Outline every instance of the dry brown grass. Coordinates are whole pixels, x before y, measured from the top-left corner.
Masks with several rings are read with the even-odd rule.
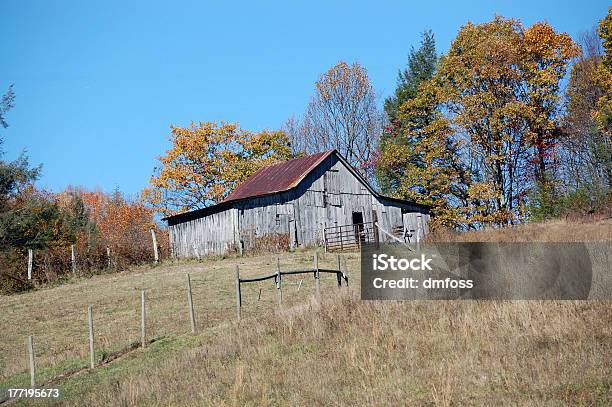
[[[325,301],[321,308],[311,307],[299,313],[268,313],[241,326],[234,324],[225,327],[196,347],[140,371],[113,377],[106,376],[80,400],[66,405],[272,405],[551,405],[608,405],[612,400],[611,386],[612,368],[612,307],[610,303],[590,302],[425,302],[361,302],[352,294],[343,298]]]
[[[427,239],[431,241],[453,241],[468,242],[472,241],[487,242],[560,242],[605,241],[612,241],[612,219],[607,219],[594,222],[580,221],[571,222],[559,219],[540,223],[528,224],[496,229],[492,228],[464,233],[447,230],[439,230],[433,233]]]
[[[139,268],[126,273],[98,275],[88,279],[77,279],[71,283],[11,296],[0,296],[0,387],[26,369],[25,341],[28,335],[34,335],[38,363],[41,371],[41,379],[47,379],[67,369],[83,365],[88,356],[87,307],[90,303],[94,308],[94,320],[99,358],[125,347],[140,337],[140,289],[147,289],[147,303],[148,337],[153,338],[167,337],[190,331],[186,297],[186,272],[191,274],[195,313],[201,328],[211,327],[235,318],[234,266],[239,263],[243,277],[268,274],[274,271],[276,255],[263,256],[169,263],[153,268]],[[273,309],[277,300],[272,280],[256,284],[243,286],[244,316],[256,315],[263,309]],[[286,297],[287,304],[305,301],[313,291],[313,279],[305,276],[300,292],[296,292],[298,277],[283,279]],[[282,269],[312,268],[312,252],[279,253]],[[335,265],[335,258],[321,256],[321,267]],[[324,287],[333,287],[336,277],[328,276],[324,280]],[[352,270],[356,270],[357,254],[349,257]],[[263,289],[262,296],[258,301],[259,288]]]
[[[284,279],[286,310],[278,312],[273,285],[270,281],[244,287],[245,318],[239,325],[234,318],[233,265],[239,262],[245,275],[260,275],[274,270],[274,255],[173,264],[116,275],[98,276],[67,285],[0,299],[0,386],[27,383],[24,337],[34,334],[42,379],[50,377],[70,366],[86,364],[87,349],[86,306],[93,303],[99,342],[109,352],[138,338],[139,289],[149,289],[150,336],[161,338],[146,349],[139,350],[107,366],[60,382],[67,395],[62,404],[95,406],[178,405],[415,405],[438,406],[473,405],[610,405],[612,401],[612,301],[359,301],[358,255],[346,256],[352,289],[339,292],[331,275],[324,281],[322,307],[312,301],[313,282],[305,276],[301,291],[297,292],[298,277]],[[569,225],[562,223],[486,232],[487,240],[494,233],[503,240],[531,236],[535,241],[558,235],[549,228],[563,229]],[[185,272],[191,273],[200,334],[190,336],[185,291]],[[596,224],[576,224],[574,236],[609,236],[610,221]],[[281,264],[293,269],[311,266],[312,252],[281,254]],[[333,266],[335,259],[329,255],[321,260],[322,266]],[[257,298],[259,288],[263,289],[261,302]]]

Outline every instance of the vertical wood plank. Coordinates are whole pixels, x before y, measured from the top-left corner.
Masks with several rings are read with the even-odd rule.
[[[32,276],[33,257],[33,253],[32,249],[28,249],[28,270],[27,272],[28,280],[31,280]]]
[[[151,230],[152,240],[153,245],[154,257],[154,262],[157,263],[159,262],[159,258],[157,242],[155,232],[152,228]]]
[[[141,290],[141,345],[143,348],[146,347],[146,317],[145,296],[145,290]]]
[[[33,338],[30,334],[30,336],[28,336],[27,346],[27,350],[29,358],[30,380],[30,386],[31,388],[35,388],[35,359],[33,342]]]
[[[89,338],[90,360],[90,368],[94,370],[95,364],[95,357],[94,338],[93,315],[93,309],[92,305],[88,305],[88,318]]]
[[[376,210],[372,210],[373,233],[373,237],[376,250],[377,249],[378,249],[380,245],[380,239],[378,225],[378,214]]]
[[[197,333],[196,332],[196,325],[194,311],[192,296],[192,290],[191,285],[190,274],[188,273],[186,274],[187,280],[187,292],[188,300],[189,314],[191,325],[191,329],[193,334]]]
[[[420,245],[421,225],[421,216],[419,213],[416,220],[417,224],[416,230],[417,228],[416,235],[416,243],[417,251],[420,251]]]
[[[242,319],[241,318],[241,295],[240,278],[240,274],[239,267],[240,266],[236,265],[236,279],[235,283],[236,289],[236,296],[237,316],[238,320]]]

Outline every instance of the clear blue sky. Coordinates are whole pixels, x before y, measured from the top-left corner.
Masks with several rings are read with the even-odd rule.
[[[167,139],[169,124],[185,125],[192,121],[238,121],[245,129],[279,128],[290,115],[302,113],[318,75],[339,60],[358,61],[367,68],[381,101],[393,91],[398,69],[404,66],[410,46],[418,44],[420,32],[426,27],[434,30],[440,51],[446,51],[461,25],[468,21],[479,22],[490,20],[495,14],[520,18],[526,25],[542,19],[573,36],[595,25],[606,14],[609,1],[520,0],[502,1],[379,1],[375,2],[341,1],[250,1],[242,3],[193,1],[64,1],[0,0],[0,94],[13,82],[17,105],[7,116],[10,127],[4,131],[6,159],[14,159],[25,147],[33,164],[43,163],[43,175],[38,185],[58,192],[69,184],[111,190],[116,186],[133,195],[146,186],[156,160],[169,146]]]

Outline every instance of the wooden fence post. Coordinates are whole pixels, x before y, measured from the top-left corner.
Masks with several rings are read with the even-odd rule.
[[[145,297],[145,290],[141,290],[141,346],[144,348],[146,345],[146,318]]]
[[[338,273],[336,274],[337,278],[338,287],[341,288],[342,286],[342,280],[341,263],[341,259],[340,254],[337,254],[337,267]]]
[[[199,252],[195,243],[193,245],[193,249],[197,259],[200,260],[200,256]]]
[[[187,278],[187,294],[188,298],[189,314],[191,325],[191,329],[193,334],[197,333],[196,332],[196,325],[193,305],[192,294],[191,282],[189,273],[186,274]]]
[[[35,388],[35,359],[33,341],[33,337],[30,335],[29,337],[28,335],[27,348],[29,359],[30,379],[31,388]]]
[[[155,232],[152,228],[151,230],[152,240],[153,245],[154,257],[154,262],[157,263],[159,262],[159,258],[157,242]]]
[[[318,252],[315,252],[314,257],[315,278],[316,296],[317,300],[320,300],[320,278],[318,256]]]
[[[71,245],[71,259],[72,273],[75,274],[76,272],[76,258],[75,249],[74,245]]]
[[[236,265],[236,279],[235,283],[236,289],[236,295],[237,317],[239,321],[241,318],[241,295],[240,278],[240,274],[239,267],[240,266]]]
[[[344,278],[346,287],[348,288],[349,285],[348,272],[347,260],[345,256],[344,261],[344,269],[343,274],[342,272]]]
[[[422,219],[420,213],[417,217],[416,221],[417,225],[416,238],[417,251],[420,251],[420,245],[421,231],[421,227]]]
[[[107,259],[107,267],[110,269],[112,265],[111,260],[111,250],[109,246],[106,247]]]
[[[276,286],[278,294],[278,304],[280,308],[282,305],[282,292],[281,279],[280,262],[279,257],[276,257],[276,275],[277,273],[276,280]]]
[[[376,249],[379,249],[380,245],[380,238],[378,224],[378,215],[376,210],[372,210],[372,217],[373,221],[372,226],[373,224],[373,234],[374,244]]]
[[[94,370],[95,364],[95,356],[94,339],[93,316],[93,308],[90,304],[88,307],[88,317],[89,337],[90,359],[90,368]]]
[[[28,280],[31,280],[32,276],[33,255],[33,253],[32,249],[28,249],[28,270],[27,277],[28,275]]]

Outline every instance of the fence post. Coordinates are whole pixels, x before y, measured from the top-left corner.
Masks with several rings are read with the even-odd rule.
[[[278,304],[280,308],[282,305],[282,292],[281,279],[280,262],[279,257],[276,257],[276,286],[278,294]]]
[[[344,270],[342,274],[345,281],[345,284],[348,289],[349,284],[348,273],[348,271],[347,260],[345,256],[344,261]]]
[[[236,279],[235,283],[236,287],[236,296],[237,316],[238,320],[242,319],[241,318],[241,297],[240,276],[239,267],[240,266],[236,265]]]
[[[421,217],[422,216],[418,215],[417,216],[416,222],[417,224],[416,241],[417,251],[420,251],[420,225]]]
[[[340,254],[337,254],[337,267],[338,273],[336,273],[336,274],[338,286],[340,289],[342,285],[342,280],[341,263],[341,259]]]
[[[155,232],[152,228],[151,230],[152,240],[153,245],[154,257],[154,262],[157,263],[159,262],[159,257],[157,243]]]
[[[32,276],[33,255],[33,253],[32,249],[28,249],[28,280],[31,280]]]
[[[110,270],[112,264],[111,261],[111,250],[109,246],[106,247],[107,259],[107,266]]]
[[[191,282],[189,273],[186,274],[187,278],[187,294],[188,298],[189,314],[191,325],[191,329],[193,334],[197,333],[196,332],[196,325],[193,305],[192,294]]]
[[[30,334],[30,336],[28,336],[27,345],[27,350],[29,359],[30,381],[31,388],[35,388],[35,359],[33,343],[33,338]]]
[[[195,255],[198,260],[200,260],[200,256],[199,252],[195,243],[193,243],[193,248]]]
[[[93,308],[90,304],[88,307],[88,317],[89,337],[90,359],[90,368],[94,370],[95,364],[95,356],[94,339],[93,316]]]
[[[315,278],[316,296],[317,300],[320,300],[320,278],[318,256],[318,252],[315,252],[314,257]]]
[[[378,211],[377,213],[375,209],[372,209],[372,232],[374,239],[374,246],[376,249],[380,248],[380,235],[378,229]]]
[[[144,348],[146,345],[146,318],[145,297],[145,290],[141,290],[141,346]]]
[[[75,274],[76,272],[76,260],[75,249],[74,245],[71,245],[71,257],[72,273]]]

